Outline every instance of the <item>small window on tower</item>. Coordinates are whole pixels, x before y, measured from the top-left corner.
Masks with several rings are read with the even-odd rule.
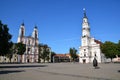
[[[35,31],[35,38],[37,38],[37,31]]]
[[[37,46],[37,41],[35,41],[35,46]]]
[[[84,54],[84,57],[86,57],[86,54]]]
[[[86,28],[83,28],[84,31]]]
[[[25,29],[21,28],[21,35],[23,38],[24,34],[24,30]]]
[[[96,54],[97,52],[95,50],[94,54],[95,58],[97,55]]]
[[[29,46],[30,44],[30,39],[28,42]]]
[[[86,51],[86,49],[83,50]]]
[[[96,58],[96,53],[95,56]]]
[[[28,51],[30,51],[30,48],[28,48]]]
[[[89,56],[91,59],[92,53],[91,51]]]
[[[86,37],[86,35],[82,36],[85,37]]]

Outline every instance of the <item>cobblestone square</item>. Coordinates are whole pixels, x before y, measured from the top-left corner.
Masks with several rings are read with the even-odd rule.
[[[0,64],[0,80],[120,80],[120,64],[115,63],[103,64],[99,64],[99,69],[94,69],[92,65],[93,64],[88,64],[72,63],[46,63],[42,64],[36,63],[30,63],[28,64]]]

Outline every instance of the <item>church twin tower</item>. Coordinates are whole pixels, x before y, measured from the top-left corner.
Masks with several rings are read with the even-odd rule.
[[[18,43],[21,42],[26,45],[26,50],[22,57],[22,61],[23,63],[26,62],[38,62],[38,51],[39,53],[38,48],[39,50],[38,46],[39,42],[38,37],[38,30],[36,26],[35,26],[33,31],[32,36],[25,36],[25,27],[23,22],[20,27],[19,31],[18,42],[17,40]]]
[[[90,36],[90,28],[88,20],[85,9],[84,10],[84,15],[82,25],[82,33],[81,42],[81,46],[79,48],[79,62],[82,63],[92,63],[93,59],[96,58],[100,64],[101,62],[101,53],[100,46],[101,42],[95,39]],[[21,43],[26,44],[26,51],[24,55],[21,57],[23,57],[22,60],[23,58],[22,62],[38,62],[38,43],[39,45],[38,36],[38,31],[36,25],[33,31],[32,36],[25,36],[25,29],[24,24],[25,23],[21,24],[19,32],[18,42],[23,42]]]

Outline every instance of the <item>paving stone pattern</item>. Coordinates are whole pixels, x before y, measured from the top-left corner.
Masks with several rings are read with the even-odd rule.
[[[96,69],[91,65],[93,64],[88,64],[72,63],[47,63],[43,64],[37,63],[30,63],[28,64],[0,64],[0,80],[120,80],[120,64],[118,63],[101,64],[97,64],[100,66]]]

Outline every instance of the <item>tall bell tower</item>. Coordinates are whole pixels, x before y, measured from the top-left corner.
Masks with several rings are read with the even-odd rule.
[[[37,26],[35,26],[32,34],[32,37],[38,39],[38,31]]]
[[[88,20],[86,13],[85,7],[84,10],[83,8],[84,14],[82,24],[82,33],[81,40],[80,53],[80,60],[79,58],[80,63],[89,63],[90,49],[90,39],[91,41],[90,32],[90,28]]]
[[[23,22],[20,27],[19,32],[18,41],[16,42],[23,42],[23,39],[25,35],[25,27]]]
[[[95,39],[90,36],[90,28],[88,19],[86,14],[86,10],[84,9],[83,8],[84,12],[84,15],[82,21],[83,19],[82,24],[82,31],[81,42],[81,46],[79,48],[80,53],[79,54],[80,58],[79,56],[79,62],[82,63],[92,63],[94,58],[96,58],[99,63],[101,63],[101,53],[100,46],[101,42]]]
[[[35,26],[33,31],[32,36],[33,37],[35,41],[33,42],[35,42],[34,45],[37,46],[38,46],[38,31],[37,26]]]
[[[87,16],[86,17],[86,13],[85,9],[83,9],[84,11],[84,15],[82,25],[82,46],[89,46],[89,42],[90,34],[90,28]]]

